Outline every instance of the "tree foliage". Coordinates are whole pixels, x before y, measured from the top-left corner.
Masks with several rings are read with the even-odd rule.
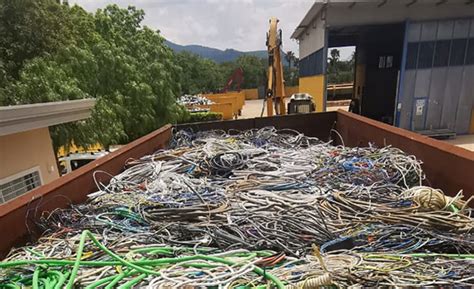
[[[332,83],[336,84],[353,82],[355,57],[354,52],[352,55],[350,60],[344,61],[340,61],[340,53],[338,49],[331,49],[330,53],[330,57],[328,58],[327,75],[328,79],[328,83]]]
[[[91,145],[98,142],[106,146],[118,143],[124,143],[139,137],[157,128],[167,122],[175,122],[183,112],[174,99],[180,92],[178,79],[180,72],[173,59],[173,52],[163,44],[163,39],[159,33],[141,25],[145,13],[133,7],[122,9],[114,4],[98,10],[93,16],[77,6],[71,7],[56,5],[72,24],[68,28],[67,34],[76,38],[71,42],[66,41],[61,46],[43,53],[39,53],[30,60],[26,60],[16,81],[10,81],[6,86],[1,100],[3,104],[13,104],[43,102],[89,98],[96,98],[96,103],[91,118],[83,121],[53,127],[51,131],[55,147],[73,142],[77,145]]]
[[[213,61],[185,51],[176,54],[175,59],[177,64],[181,69],[179,80],[183,94],[195,94],[207,92],[215,92],[222,88],[225,81],[224,76],[219,65]]]
[[[99,143],[107,147],[112,144],[125,143],[137,138],[168,122],[182,121],[189,118],[189,114],[176,103],[176,97],[184,93],[190,94],[220,91],[236,68],[241,67],[244,72],[244,81],[240,88],[255,88],[265,84],[267,60],[255,56],[243,55],[233,62],[219,64],[186,52],[174,53],[165,45],[160,33],[143,26],[144,12],[133,7],[125,9],[110,5],[91,14],[78,6],[61,5],[57,0],[0,0],[0,105],[8,105],[96,98],[96,104],[89,119],[50,127],[54,147],[73,144],[87,146]],[[297,68],[284,68],[288,86],[297,79]],[[297,58],[290,54],[292,63],[297,64]]]
[[[244,76],[243,82],[241,88],[245,89],[250,88],[256,88],[260,86],[265,84],[266,74],[266,60],[252,55],[240,55],[235,61],[231,62],[225,62],[221,64],[221,70],[225,80],[226,81],[238,67],[242,68]]]
[[[2,64],[4,73],[8,78],[18,79],[20,70],[26,61],[35,57],[53,53],[60,47],[74,41],[73,35],[68,33],[72,27],[72,21],[67,17],[68,11],[64,6],[58,4],[52,0],[0,0],[0,57]]]

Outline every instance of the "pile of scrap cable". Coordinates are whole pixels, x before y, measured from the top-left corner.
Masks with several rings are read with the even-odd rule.
[[[184,106],[191,112],[202,112],[209,111],[209,106],[213,104],[214,104],[214,102],[204,96],[200,95],[189,95],[185,94],[178,99],[178,103]]]
[[[243,131],[175,131],[169,148],[141,158],[127,161],[124,171],[114,176],[109,183],[97,183],[97,191],[89,195],[87,202],[44,214],[36,221],[45,232],[38,241],[12,250],[0,264],[0,288],[181,288],[185,287],[224,288],[316,288],[321,286],[406,287],[436,286],[474,287],[472,269],[474,265],[474,221],[470,204],[472,198],[465,200],[461,190],[447,196],[440,190],[425,186],[425,177],[420,160],[394,147],[349,147],[331,144],[292,130],[268,128]],[[97,177],[108,172],[97,171],[93,177]]]

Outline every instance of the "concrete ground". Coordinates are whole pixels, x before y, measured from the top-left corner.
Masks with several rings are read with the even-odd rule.
[[[257,99],[259,100],[246,100],[244,105],[242,109],[242,113],[239,117],[239,119],[243,119],[250,118],[260,117],[263,104],[263,100],[261,99]],[[266,104],[265,107],[263,116],[266,116]]]
[[[242,110],[242,114],[239,119],[251,118],[260,117],[262,109],[263,103],[263,99],[257,100],[249,100],[245,101],[245,104]],[[461,135],[463,136],[458,136],[454,139],[448,140],[445,141],[447,142],[460,147],[464,148],[468,150],[474,151],[474,135]],[[331,106],[327,107],[327,111],[334,111],[339,109],[348,110],[348,106]],[[263,116],[266,116],[266,106],[265,104],[264,112]]]
[[[472,135],[462,135],[458,136],[454,139],[446,140],[446,142],[466,149],[472,151],[474,151],[474,134],[470,134]]]

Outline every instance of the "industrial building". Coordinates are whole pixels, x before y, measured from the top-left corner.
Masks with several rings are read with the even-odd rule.
[[[340,1],[321,0],[315,2],[292,35],[299,43],[300,67],[300,92],[306,92],[313,95],[318,110],[325,110],[327,81],[325,77],[328,49],[332,47],[356,46],[356,58],[353,94],[362,115],[400,127],[430,135],[442,135],[474,133],[474,1],[464,0],[444,0],[428,1],[416,0]]]

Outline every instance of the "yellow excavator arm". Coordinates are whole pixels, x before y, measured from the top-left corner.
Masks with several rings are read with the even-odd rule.
[[[273,111],[274,107],[276,115],[282,115],[286,114],[285,103],[285,91],[283,73],[283,67],[281,59],[281,46],[282,42],[281,35],[281,30],[278,30],[277,25],[279,20],[273,16],[270,20],[270,28],[267,36],[267,40],[266,44],[268,49],[268,64],[267,79],[268,79],[266,92],[267,112],[267,116],[273,116]]]

